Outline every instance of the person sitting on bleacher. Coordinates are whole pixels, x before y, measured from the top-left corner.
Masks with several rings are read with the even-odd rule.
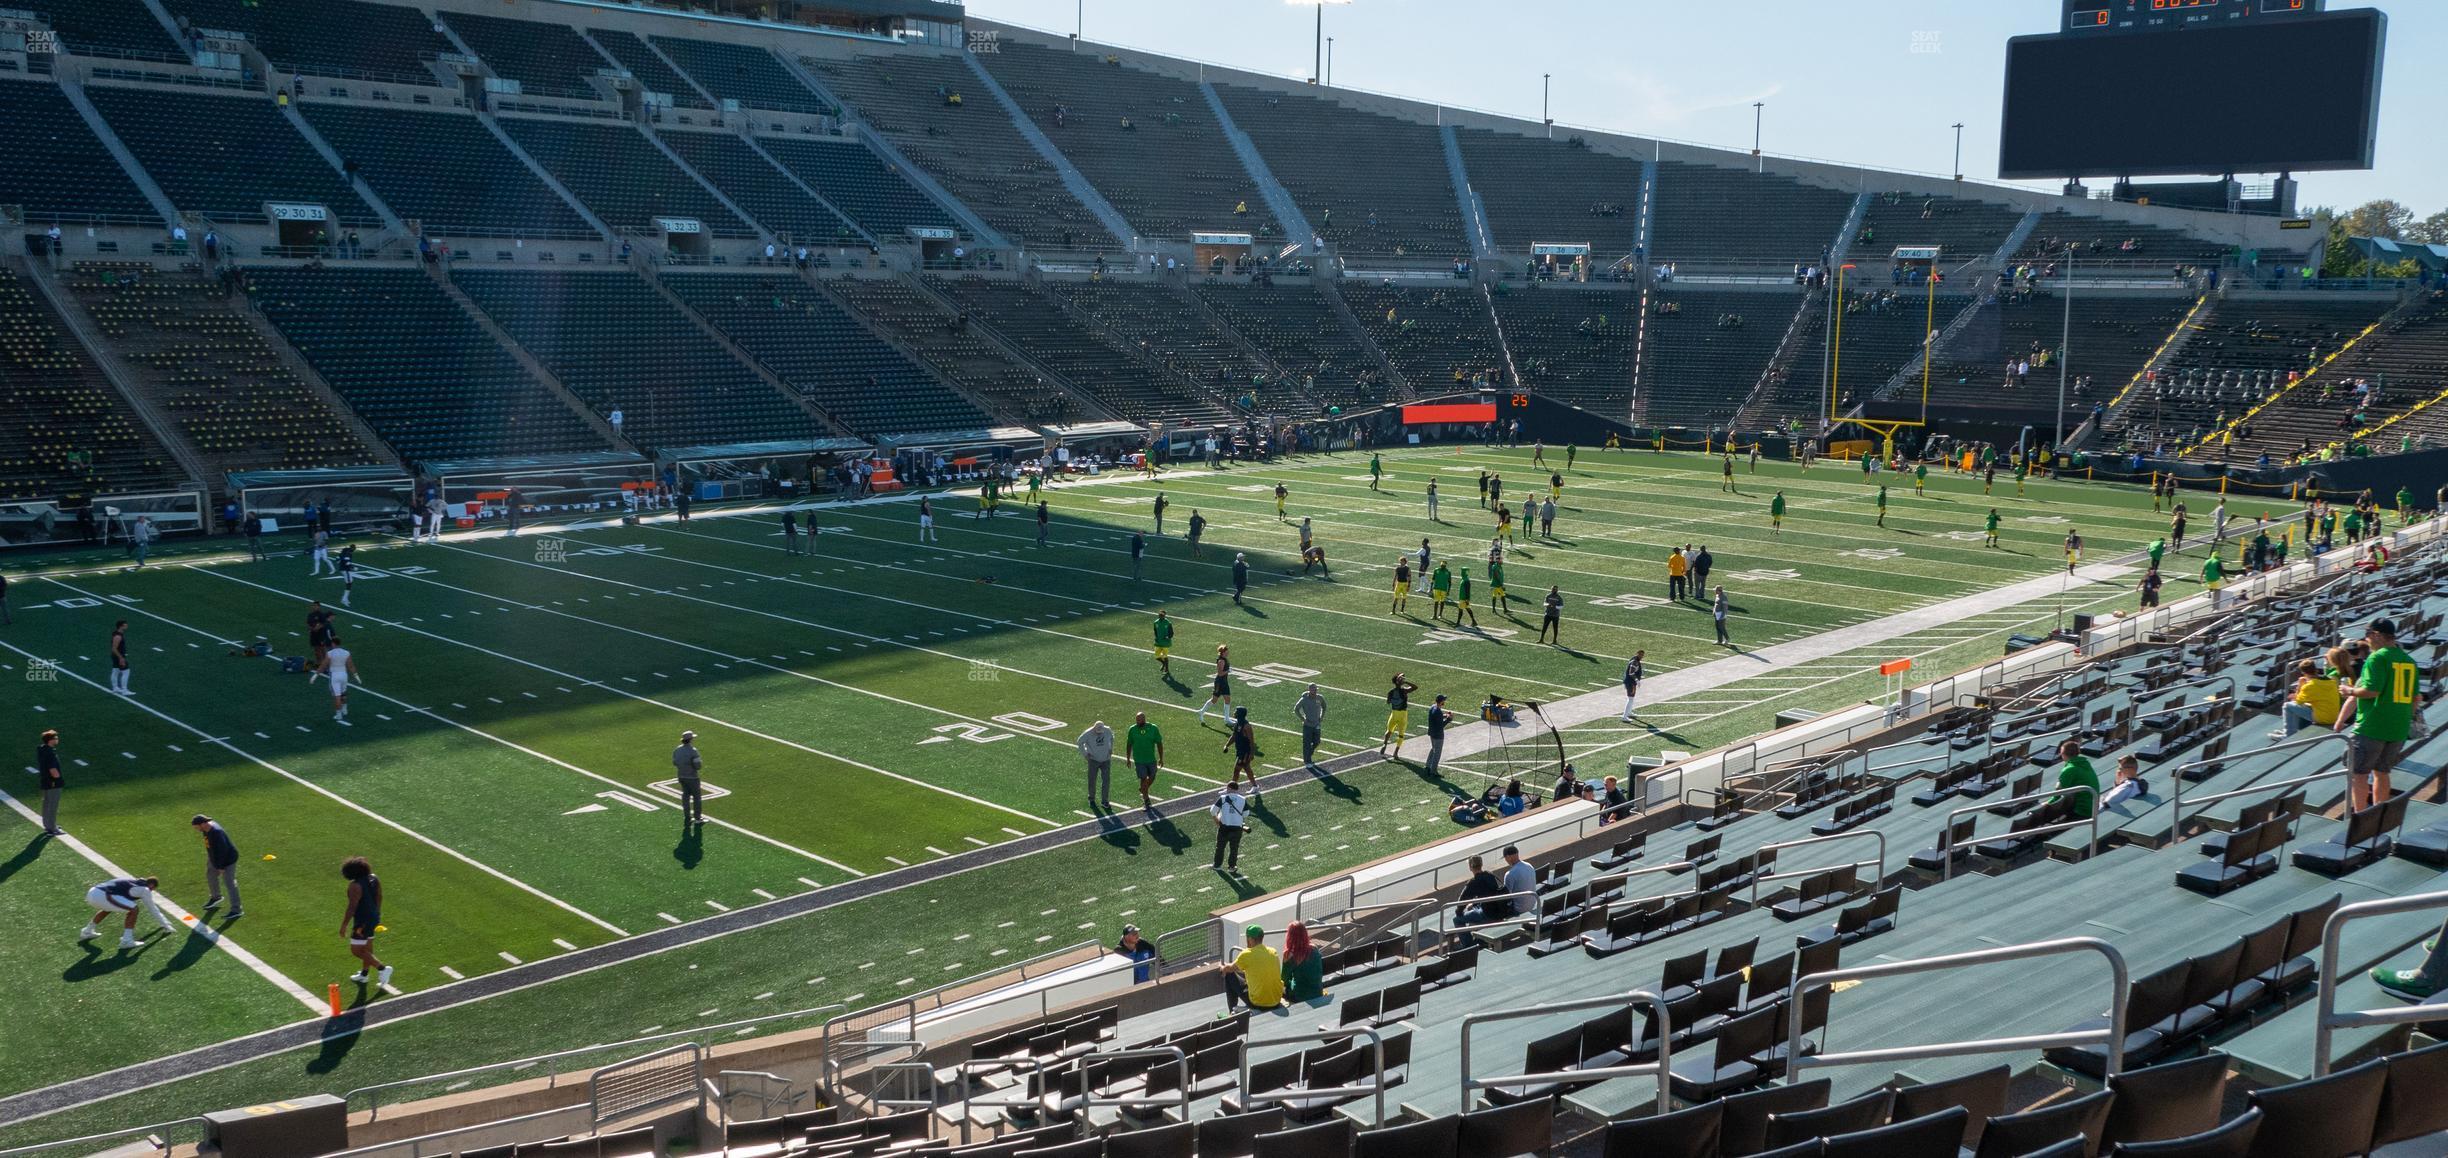
[[[2062,762],[2057,783],[2060,793],[2044,803],[2043,808],[2050,816],[2044,823],[2086,820],[2090,818],[2097,803],[2099,784],[2094,767],[2082,753],[2080,739],[2070,737],[2061,743],[2059,753]],[[2067,790],[2079,787],[2093,790],[2088,793]]]
[[[1559,802],[1577,798],[1586,794],[1589,787],[1578,779],[1576,770],[1573,765],[1566,763],[1551,795],[1551,799]]]
[[[1323,960],[1321,952],[1312,941],[1304,924],[1296,921],[1287,926],[1282,963],[1285,981],[1284,999],[1287,1003],[1313,1001],[1327,996],[1323,986]]]
[[[1264,944],[1264,929],[1254,924],[1245,928],[1245,947],[1233,955],[1222,967],[1225,978],[1227,1013],[1245,1004],[1253,1010],[1273,1010],[1280,1007],[1284,998],[1284,978],[1281,958]]]
[[[2100,806],[2104,809],[2140,795],[2145,795],[2150,791],[2147,782],[2140,774],[2138,758],[2131,753],[2119,758],[2113,786],[2101,797]]]
[[[1471,856],[1467,862],[1471,875],[1457,899],[1465,902],[1482,900],[1502,895],[1503,889],[1499,878],[1485,868],[1483,856]],[[1487,905],[1478,907],[1460,909],[1457,914],[1462,924],[1478,924],[1492,918]]]
[[[1490,784],[1479,797],[1457,796],[1449,802],[1449,818],[1460,824],[1474,826],[1486,822],[1492,815],[1503,795],[1502,785]]]
[[[2335,669],[2347,660],[2343,649],[2331,649],[2327,658],[2331,669],[2325,672],[2319,662],[2307,659],[2300,662],[2297,671],[2298,678],[2292,699],[2282,707],[2283,729],[2272,734],[2271,739],[2284,739],[2309,726],[2317,725],[2326,728],[2334,725],[2342,703]]]

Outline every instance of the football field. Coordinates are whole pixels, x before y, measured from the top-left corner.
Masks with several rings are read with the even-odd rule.
[[[1016,497],[979,519],[974,490],[934,495],[938,541],[920,544],[914,498],[815,505],[816,533],[788,551],[776,507],[447,537],[439,546],[366,539],[350,598],[302,557],[177,552],[139,570],[61,558],[17,561],[0,649],[8,734],[23,749],[46,727],[62,733],[67,840],[36,840],[31,776],[8,777],[0,965],[19,981],[0,1035],[2,1096],[323,1015],[327,987],[356,968],[339,938],[343,858],[368,856],[387,887],[381,953],[408,995],[661,931],[657,953],[372,1029],[361,1041],[246,1062],[151,1092],[143,1107],[183,1113],[829,1002],[867,1005],[1137,924],[1152,933],[1189,925],[1234,900],[1331,874],[1449,833],[1442,795],[1478,791],[1506,762],[1463,757],[1430,782],[1402,763],[1370,763],[1270,790],[1236,880],[1208,872],[1210,824],[1185,798],[1221,785],[1231,768],[1220,711],[1201,719],[1219,644],[1231,647],[1233,705],[1250,709],[1267,774],[1300,768],[1295,698],[1314,681],[1329,703],[1322,760],[1376,748],[1395,672],[1466,709],[1487,697],[1588,706],[1562,734],[1586,777],[1621,771],[1625,757],[1699,751],[1759,730],[1782,708],[1828,709],[1878,695],[1877,663],[1909,654],[1924,677],[1994,659],[2004,635],[2133,605],[2134,553],[2166,528],[2142,490],[2076,482],[1998,483],[1933,471],[1927,492],[1844,465],[1739,464],[1730,494],[1713,457],[1584,451],[1564,474],[1553,538],[1524,534],[1503,552],[1511,609],[1490,606],[1484,570],[1495,522],[1476,500],[1479,472],[1500,474],[1509,507],[1550,487],[1528,449],[1434,447],[1387,452],[1377,486],[1361,453],[1052,486],[1046,543]],[[239,845],[246,914],[120,951],[111,938],[78,945],[85,886],[121,873],[161,876],[167,901],[202,908],[204,854],[188,818],[219,818]],[[1087,797],[1074,739],[1094,719],[1123,731],[1143,711],[1167,743],[1150,810],[1122,767],[1112,812]],[[301,656],[309,599],[330,605],[362,675],[341,722],[322,684],[234,652],[256,639]],[[1475,627],[1432,621],[1426,597],[1391,611],[1391,570],[1425,538],[1475,585]],[[1705,543],[1729,597],[1731,648],[1717,645],[1705,602],[1666,600],[1667,552]],[[682,825],[668,757],[684,729],[704,752],[708,824]],[[123,1097],[0,1132],[9,1142],[143,1120]],[[2195,531],[2167,571],[2170,600],[2191,592],[2215,497],[2189,494]],[[1615,719],[1624,657],[1645,649],[1651,685],[1634,722]],[[107,639],[128,621],[132,697],[108,693]],[[1564,598],[1562,647],[1533,642],[1549,587]],[[1300,520],[1326,549],[1333,578],[1301,573]],[[764,924],[737,915],[794,899],[824,910]],[[1176,625],[1169,676],[1150,654],[1158,612]],[[2068,578],[2060,544],[2071,529],[2086,542],[2083,573]],[[1131,530],[1151,533],[1140,578],[1128,558]],[[1250,562],[1248,593],[1231,597],[1234,554]],[[1182,538],[1194,510],[1207,522],[1198,554]],[[343,984],[351,1008],[395,998]],[[1788,509],[1780,532],[1767,513],[1780,488]],[[2002,545],[1982,542],[1993,505]]]

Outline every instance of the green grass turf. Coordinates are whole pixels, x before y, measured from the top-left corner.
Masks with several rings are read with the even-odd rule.
[[[1477,470],[1505,472],[1516,502],[1532,476],[1527,452],[1469,447],[1391,453],[1382,493],[1353,454],[1052,489],[1052,545],[1039,549],[1016,501],[981,521],[964,495],[939,499],[940,544],[917,545],[911,503],[823,507],[812,554],[789,557],[769,516],[556,533],[558,558],[535,536],[363,551],[371,569],[339,623],[365,678],[343,728],[320,688],[226,653],[220,641],[268,636],[284,654],[303,652],[301,599],[339,594],[298,559],[20,579],[0,662],[57,659],[67,672],[6,706],[14,730],[60,727],[76,759],[66,821],[106,855],[187,895],[193,811],[221,815],[245,848],[251,911],[231,935],[313,992],[353,967],[337,942],[338,858],[371,855],[392,891],[382,952],[402,965],[395,985],[421,988],[603,939],[882,871],[1082,818],[1074,735],[1088,720],[1148,711],[1170,740],[1160,798],[1211,787],[1229,768],[1218,731],[1197,726],[1215,644],[1228,642],[1271,769],[1296,758],[1291,701],[1311,678],[1327,687],[1330,755],[1374,744],[1390,671],[1469,702],[1490,691],[1548,701],[1614,685],[1623,654],[1645,647],[1654,674],[1717,658],[1704,610],[1654,601],[1670,545],[1707,541],[1737,604],[1736,640],[1757,647],[2063,569],[2057,543],[2074,524],[2097,561],[2140,546],[2164,526],[2137,490],[2050,482],[1985,500],[1977,480],[1933,474],[1928,498],[1893,489],[1887,528],[1873,526],[1873,488],[1851,469],[1766,464],[1723,495],[1714,460],[1685,455],[1585,454],[1568,477],[1556,543],[1523,543],[1506,556],[1516,599],[1562,587],[1570,651],[1527,643],[1537,624],[1480,610],[1483,633],[1434,633],[1424,599],[1387,613],[1392,559],[1432,534],[1440,555],[1481,570],[1491,522],[1472,500]],[[621,1035],[785,988],[777,976],[720,1001],[601,1002],[583,995],[685,993],[691,978],[658,979],[673,960],[757,971],[782,943],[790,970],[850,929],[969,929],[961,972],[1134,922],[1155,930],[1189,923],[1228,897],[1194,892],[1124,919],[1115,891],[1147,880],[1146,855],[1204,856],[1203,825],[1151,826],[1135,823],[1111,837],[933,885],[860,901],[839,911],[627,965],[538,988],[532,1014],[512,1014],[508,997],[382,1029],[319,1072],[280,1058],[180,1085],[183,1106],[357,1084],[406,1074]],[[1875,661],[1918,652],[1926,675],[1992,658],[2012,614],[1855,652],[1660,707],[1633,732],[1576,729],[1576,752],[1607,761],[1650,749],[1698,750],[1761,729],[1780,706],[1832,707],[1876,692]],[[1388,814],[1385,784],[1422,788],[1406,770],[1354,775],[1357,803],[1310,788],[1269,799],[1279,810],[1360,808],[1359,835],[1253,871],[1263,887],[1283,887],[1440,834],[1441,811]],[[688,841],[655,788],[680,729],[700,732],[717,824]],[[36,1064],[11,1068],[11,1090],[76,1076],[114,1062],[71,1036],[45,1037]],[[1296,577],[1295,533],[1273,511],[1278,480],[1334,558],[1336,582]],[[195,1008],[162,1048],[291,1019],[283,997],[254,1014]],[[137,633],[136,703],[101,694],[103,637],[124,616]],[[1127,577],[1126,539],[1160,489],[1174,505],[1141,582]],[[72,891],[22,878],[0,883],[0,902],[74,917]],[[880,998],[896,984],[843,984],[823,967],[786,981],[811,999]],[[1157,607],[1178,621],[1173,679],[1161,679],[1146,650]],[[1251,555],[1254,585],[1239,607],[1224,593],[1232,551]],[[1212,518],[1202,559],[1178,539],[1193,507]],[[1994,503],[2006,517],[2004,550],[1980,546],[1980,516]],[[2117,607],[2122,586],[2076,584],[2068,600]],[[1791,504],[1783,536],[1769,534],[1766,495],[1782,485]],[[1106,898],[1091,909],[1040,913],[1067,892]],[[1446,524],[1426,521],[1421,492],[1435,478]]]

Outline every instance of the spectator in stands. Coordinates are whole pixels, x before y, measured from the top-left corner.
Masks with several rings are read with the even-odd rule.
[[[1253,1010],[1273,1010],[1280,1007],[1285,992],[1281,958],[1264,944],[1264,928],[1254,924],[1245,928],[1245,947],[1239,951],[1223,966],[1228,1012],[1246,1004]]]
[[[1504,891],[1501,881],[1497,875],[1486,868],[1483,857],[1474,855],[1466,861],[1470,875],[1458,899],[1465,902],[1482,901],[1501,895]],[[1464,925],[1481,923],[1494,918],[1484,905],[1458,910],[1457,917]],[[1468,803],[1468,799],[1464,798],[1460,803]]]
[[[2413,969],[2393,969],[2384,965],[2373,969],[2370,974],[2373,981],[2392,996],[2415,1002],[2427,1002],[2433,999],[2448,982],[2448,926],[2444,926],[2441,932],[2425,943],[2426,955],[2421,965]]]
[[[1506,899],[1500,902],[1504,907],[1503,916],[1515,916],[1533,907],[1535,903],[1531,898],[1536,890],[1536,869],[1521,856],[1518,846],[1508,845],[1501,852],[1507,866],[1499,882]],[[1508,796],[1519,797],[1519,785],[1517,780],[1509,787]]]
[[[2101,798],[2100,804],[2103,809],[2115,805],[2139,795],[2145,795],[2150,791],[2147,782],[2140,774],[2138,758],[2131,753],[2119,758],[2114,777],[2114,784]]]
[[[2298,666],[2295,688],[2289,702],[2282,707],[2283,728],[2270,734],[2272,739],[2284,739],[2309,726],[2331,727],[2335,724],[2341,705],[2339,682],[2335,670],[2338,665],[2349,661],[2344,648],[2329,651],[2329,670],[2324,670],[2321,664],[2311,659],[2302,660]]]
[[[1158,955],[1155,946],[1141,937],[1138,926],[1126,923],[1112,952],[1136,963],[1133,972],[1133,983],[1148,983],[1152,978],[1153,963]]]
[[[1285,1002],[1308,1002],[1328,997],[1323,987],[1323,957],[1303,923],[1296,921],[1287,926],[1282,961],[1285,983]]]
[[[2339,696],[2356,701],[2348,749],[2350,808],[2357,812],[2390,798],[2390,773],[2401,756],[2420,703],[2420,669],[2410,655],[2398,647],[2394,622],[2386,618],[2374,620],[2367,628],[2365,638],[2371,649],[2361,666],[2359,677],[2351,683],[2341,681]],[[2348,722],[2341,718],[2337,726],[2344,730]]]
[[[2090,818],[2097,803],[2099,784],[2095,770],[2086,756],[2082,753],[2080,739],[2069,737],[2060,744],[2058,754],[2062,761],[2057,784],[2060,794],[2051,798],[2044,806],[2053,820],[2085,820]],[[2078,788],[2088,788],[2090,792],[2070,791]]]

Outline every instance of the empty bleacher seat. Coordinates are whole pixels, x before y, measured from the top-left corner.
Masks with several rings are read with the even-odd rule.
[[[624,410],[624,433],[646,445],[679,446],[809,438],[818,428],[806,413],[731,356],[642,279],[628,272],[471,270],[456,271],[454,279],[513,339],[539,359],[553,375],[599,413]]]
[[[1347,254],[1449,260],[1471,253],[1439,132],[1430,124],[1356,109],[1318,97],[1225,84],[1216,86],[1231,119],[1250,139],[1313,229],[1338,251]]]
[[[99,86],[88,88],[88,97],[173,203],[183,211],[233,219],[266,220],[265,202],[294,202],[326,205],[339,225],[370,228],[381,222],[336,169],[301,136],[268,99]]]
[[[859,432],[876,434],[975,429],[986,425],[986,415],[889,346],[875,338],[823,294],[803,280],[789,276],[675,275],[665,282],[694,311],[719,328],[781,380],[806,393],[837,420]]]
[[[1142,236],[1185,242],[1193,231],[1250,232],[1265,250],[1280,244],[1284,236],[1194,82],[1141,67],[1120,54],[1072,52],[1004,37],[994,50],[977,57],[1033,122]],[[1166,158],[1164,164],[1148,164],[1154,155]]]
[[[597,28],[587,30],[586,36],[591,39],[622,68],[628,70],[645,91],[663,94],[671,98],[676,107],[692,109],[709,109],[713,107],[688,80],[675,71],[640,38],[627,31]]]
[[[674,164],[633,126],[507,117],[498,122],[514,142],[615,231],[655,232],[657,216],[696,218],[716,237],[753,237],[755,229],[731,213],[699,182]]]
[[[1020,281],[966,277],[931,282],[978,322],[988,326],[1043,365],[1134,421],[1164,420],[1178,427],[1220,421],[1225,412],[1186,383],[1159,371],[1142,353],[1124,351],[1071,317],[1059,301],[1040,288]]]
[[[178,477],[167,456],[50,307],[12,270],[0,267],[0,392],[10,403],[0,414],[0,498],[87,497],[101,491],[164,489]]]
[[[166,0],[165,7],[186,27],[244,32],[276,69],[337,77],[363,77],[390,82],[432,85],[437,81],[424,62],[456,49],[432,28],[431,20],[413,7],[348,0],[315,0],[311,5],[258,3],[253,0]]]
[[[0,132],[12,143],[0,153],[0,201],[25,206],[28,224],[115,218],[157,224],[161,221],[149,202],[58,87],[46,81],[0,80]]]
[[[261,268],[248,271],[252,299],[264,315],[334,389],[393,447],[412,459],[426,460],[596,450],[604,447],[561,400],[536,381],[423,272],[413,269],[348,269]]]
[[[58,39],[63,51],[101,55],[184,59],[184,52],[142,0],[51,0],[38,9]]]
[[[100,332],[135,373],[158,413],[177,423],[189,443],[219,471],[335,467],[373,464],[383,456],[363,444],[321,395],[291,372],[275,349],[240,311],[225,285],[139,263],[78,263],[64,281]]]
[[[420,221],[429,236],[520,236],[534,238],[594,238],[594,232],[572,208],[469,114],[311,101],[300,108],[307,121],[346,159],[358,165],[358,175],[401,217]]]
[[[764,47],[667,35],[653,35],[651,42],[709,93],[721,100],[733,100],[745,107],[825,116],[836,111],[796,78]]]
[[[604,96],[589,82],[597,73],[611,66],[566,24],[444,10],[437,16],[499,76],[519,82],[521,93],[598,101]]]
[[[906,240],[910,228],[957,229],[954,216],[916,187],[895,167],[861,143],[792,137],[759,137],[758,144],[781,165],[877,239]]]
[[[958,54],[933,52],[910,46],[885,54],[801,57],[831,92],[853,107],[900,151],[1002,234],[1020,243],[1049,248],[1112,250],[1122,246],[1065,186],[1058,172],[1020,133],[1004,109],[984,91]]]
[[[742,210],[769,231],[804,245],[864,243],[853,228],[800,188],[735,133],[676,130],[659,134],[663,142]]]

